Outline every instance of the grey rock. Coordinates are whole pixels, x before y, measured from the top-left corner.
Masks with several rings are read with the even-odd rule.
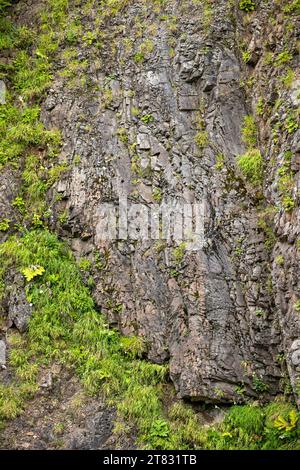
[[[0,340],[0,366],[5,366],[6,362],[6,344],[4,340]]]

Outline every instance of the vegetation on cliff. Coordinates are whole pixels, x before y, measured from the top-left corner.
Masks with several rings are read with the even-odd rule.
[[[52,65],[61,44],[68,43],[68,53],[63,53],[67,66],[61,72],[71,86],[78,79],[77,74],[84,76],[84,64],[73,58],[71,49],[76,43],[81,26],[75,20],[68,21],[69,2],[65,0],[48,0],[46,9],[42,14],[36,30],[21,26],[17,27],[2,15],[0,19],[0,50],[10,50],[14,58],[10,63],[1,64],[0,75],[9,84],[5,105],[0,105],[0,167],[20,171],[21,181],[19,194],[12,202],[18,213],[16,221],[5,218],[0,221],[0,231],[7,236],[0,248],[0,295],[4,299],[16,272],[23,276],[27,300],[33,307],[33,314],[26,333],[22,335],[15,331],[8,331],[9,357],[8,365],[12,371],[13,379],[7,384],[0,384],[0,421],[2,425],[19,415],[37,390],[40,367],[56,361],[78,374],[87,393],[104,396],[109,406],[117,408],[117,418],[114,432],[121,437],[125,433],[137,432],[137,446],[154,449],[300,449],[300,416],[295,406],[284,397],[278,397],[270,405],[255,401],[243,406],[232,406],[226,413],[223,423],[202,427],[192,406],[176,399],[174,391],[167,397],[171,386],[168,379],[168,366],[151,363],[144,359],[147,341],[137,336],[123,337],[114,329],[109,328],[103,315],[96,309],[90,290],[93,285],[89,262],[83,259],[76,261],[66,243],[49,231],[48,224],[51,213],[46,202],[46,193],[68,168],[68,164],[56,162],[62,140],[58,129],[46,130],[40,120],[41,102],[53,78]],[[258,147],[257,130],[253,116],[247,116],[242,131],[247,152],[236,160],[241,173],[254,187],[263,183],[265,163]],[[283,195],[283,206],[289,212],[294,206],[291,193],[291,179],[290,154],[286,153],[284,166],[279,176]],[[126,1],[111,0],[104,3],[103,16],[113,14],[126,7]],[[284,123],[284,130],[291,135],[298,127],[297,116],[287,116]],[[140,63],[152,51],[152,43],[148,41],[134,58]],[[241,10],[250,13],[256,9],[256,1],[243,1],[238,3]],[[93,33],[81,31],[83,40],[87,46],[98,43]],[[200,148],[208,145],[207,132],[197,133],[195,141]],[[299,1],[283,7],[286,13],[298,13]],[[11,2],[0,0],[0,13],[4,13]],[[277,57],[277,67],[288,62],[289,56]],[[152,115],[142,117],[143,123],[152,122]],[[110,102],[111,96],[107,93],[105,102]],[[158,9],[163,2],[156,1]]]

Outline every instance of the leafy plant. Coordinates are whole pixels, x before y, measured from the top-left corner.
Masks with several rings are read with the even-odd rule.
[[[255,372],[252,377],[253,383],[253,389],[258,393],[263,393],[268,391],[269,387],[268,385],[264,383],[261,377],[259,377]]]
[[[298,300],[297,301],[294,305],[294,309],[298,312],[300,312],[300,299]]]
[[[278,416],[274,423],[275,428],[288,433],[295,430],[299,419],[299,417],[295,410],[294,409],[289,412],[288,418],[286,420],[282,415]]]
[[[5,232],[9,229],[9,225],[11,221],[8,219],[6,218],[1,221],[0,222],[0,231]]]
[[[243,142],[247,145],[248,148],[254,148],[257,143],[257,128],[254,117],[252,115],[244,116],[244,120],[242,128],[242,138]]]
[[[239,6],[240,10],[242,10],[246,12],[251,12],[255,10],[256,9],[256,5],[255,1],[251,0],[242,0],[239,2]]]
[[[264,168],[262,156],[258,149],[251,149],[243,155],[238,158],[237,163],[239,168],[244,176],[255,186],[261,184],[263,179],[263,166]]]
[[[208,133],[207,131],[200,131],[196,134],[195,138],[195,142],[199,148],[203,149],[205,147],[209,144],[209,140]]]
[[[45,268],[41,266],[32,266],[24,268],[22,271],[21,271],[25,278],[26,278],[27,282],[29,282],[33,279],[38,276],[42,276],[45,271]]]

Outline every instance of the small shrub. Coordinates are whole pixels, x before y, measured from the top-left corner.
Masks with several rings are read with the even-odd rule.
[[[5,232],[9,229],[10,220],[6,218],[4,219],[0,222],[0,231]]]
[[[237,162],[238,166],[242,173],[246,178],[248,180],[255,186],[261,184],[263,179],[263,160],[260,151],[257,149],[251,149],[243,155],[238,158]]]
[[[29,282],[33,279],[38,276],[42,276],[45,271],[45,268],[41,266],[32,266],[24,268],[22,271],[21,271],[25,278],[26,278],[27,282]]]
[[[150,114],[146,114],[141,117],[141,121],[147,124],[151,123],[151,121],[152,123],[154,119],[152,115]]]
[[[294,305],[294,309],[298,312],[300,312],[300,299],[298,300],[297,301]]]
[[[255,1],[251,0],[241,0],[239,4],[240,11],[241,10],[247,12],[251,12],[255,10],[256,9],[256,5]]]
[[[243,142],[247,145],[248,148],[254,148],[257,143],[257,128],[254,117],[252,115],[244,116],[244,120],[242,128],[242,138]]]
[[[255,372],[252,377],[253,383],[253,389],[259,394],[267,392],[269,388],[269,386],[263,382],[263,381]]]
[[[275,259],[275,263],[280,266],[283,266],[284,264],[284,257],[281,255],[277,256]]]
[[[208,146],[209,142],[208,132],[206,131],[200,131],[196,134],[195,138],[195,142],[199,148],[203,149],[204,148],[207,146]]]

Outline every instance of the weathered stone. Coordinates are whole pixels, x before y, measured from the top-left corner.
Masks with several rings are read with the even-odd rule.
[[[0,340],[0,366],[5,366],[6,362],[6,344],[4,340]]]
[[[0,105],[2,105],[6,103],[6,86],[3,80],[0,80]]]
[[[15,276],[13,284],[9,298],[8,309],[8,317],[14,324],[21,333],[27,330],[29,320],[32,314],[32,306],[27,300],[25,290],[23,286],[23,280],[21,275]]]
[[[199,107],[199,99],[197,95],[188,96],[184,96],[180,95],[179,98],[179,110],[182,111],[188,111],[197,110]]]

